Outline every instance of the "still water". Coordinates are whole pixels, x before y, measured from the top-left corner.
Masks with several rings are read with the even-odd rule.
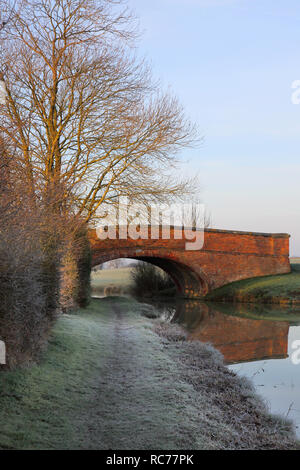
[[[187,331],[189,340],[198,340],[210,343],[222,353],[229,368],[239,375],[249,377],[254,384],[258,393],[263,397],[271,412],[285,416],[292,420],[295,424],[298,437],[300,437],[300,362],[300,331],[300,309],[253,305],[244,305],[203,303],[198,301],[179,302],[176,306],[157,305],[163,315],[171,321],[181,324]]]

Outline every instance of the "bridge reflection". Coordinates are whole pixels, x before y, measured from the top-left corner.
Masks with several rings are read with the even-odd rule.
[[[176,310],[171,321],[183,325],[188,332],[188,339],[210,343],[220,351],[223,355],[226,363],[228,364],[266,359],[283,358],[287,357],[288,347],[288,336],[290,323],[288,319],[284,320],[277,320],[265,318],[250,318],[245,315],[246,305],[241,306],[231,305],[229,310],[233,313],[229,315],[221,305],[212,304],[194,301],[186,301],[177,303]],[[287,317],[284,308],[282,312]],[[251,307],[247,307],[251,312]],[[272,312],[272,306],[269,311]],[[276,312],[278,316],[278,307]]]

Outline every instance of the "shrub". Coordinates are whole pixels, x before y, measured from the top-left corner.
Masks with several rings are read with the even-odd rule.
[[[21,176],[9,160],[3,147],[0,146],[1,163],[0,168],[0,339],[5,342],[7,355],[5,367],[10,367],[29,362],[35,359],[46,341],[48,332],[58,312],[57,293],[58,265],[57,239],[54,235],[57,231],[39,208],[33,203],[33,199],[23,182]]]
[[[77,233],[78,255],[77,259],[78,279],[78,289],[76,295],[76,301],[79,307],[86,307],[90,303],[91,295],[91,275],[92,259],[90,245],[87,235],[87,227],[85,226]]]
[[[78,307],[86,307],[90,301],[90,291],[91,254],[89,241],[87,237],[87,231],[86,227],[81,227],[72,234],[64,245],[60,274],[60,303],[63,310]]]
[[[30,219],[26,218],[26,222],[22,226],[15,224],[19,219],[16,217],[10,224],[7,220],[4,228],[1,219],[0,240],[0,339],[5,342],[7,353],[7,366],[11,367],[28,362],[36,358],[40,350],[46,342],[47,334],[57,313],[57,306],[53,289],[53,282],[46,268],[45,257],[41,247],[37,228]]]
[[[48,333],[60,310],[60,288],[62,287],[61,295],[67,307],[75,305],[86,306],[89,300],[90,252],[86,229],[61,206],[61,198],[64,188],[57,185],[48,191],[47,196],[38,195],[23,177],[24,171],[20,162],[8,155],[0,138],[0,340],[5,342],[7,354],[7,363],[5,367],[12,367],[36,359],[41,348],[46,342]],[[61,282],[61,269],[65,275]]]
[[[141,262],[132,268],[131,275],[133,281],[133,285],[132,290],[133,295],[141,297],[144,296],[150,297],[159,295],[164,293],[163,292],[174,288],[174,284],[170,276],[163,271],[159,268],[151,264],[143,262]]]

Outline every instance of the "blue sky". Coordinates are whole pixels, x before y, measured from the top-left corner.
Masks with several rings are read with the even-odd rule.
[[[171,87],[185,107],[187,113],[197,124],[205,140],[200,149],[183,152],[184,171],[189,174],[199,173],[201,184],[200,197],[211,213],[213,226],[219,228],[273,232],[287,232],[292,235],[291,250],[293,255],[300,255],[300,105],[291,104],[292,82],[300,79],[300,0],[128,0],[140,19],[140,27],[143,32],[138,49],[151,61],[155,77],[159,77],[164,87]]]

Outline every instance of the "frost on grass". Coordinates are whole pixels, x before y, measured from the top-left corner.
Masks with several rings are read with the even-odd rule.
[[[138,306],[139,307],[135,310],[138,312],[143,316],[150,319],[155,319],[159,317],[160,315],[159,311],[153,306],[145,303],[139,303]]]
[[[167,341],[174,342],[186,341],[187,337],[187,335],[185,332],[179,325],[175,324],[170,324],[163,322],[159,322],[155,324],[154,331],[160,336],[166,339]]]
[[[182,380],[191,385],[197,393],[198,400],[195,417],[197,421],[201,438],[205,444],[205,448],[222,449],[295,449],[297,445],[293,426],[291,422],[279,416],[271,415],[262,399],[257,395],[252,384],[248,379],[239,377],[225,366],[222,355],[210,345],[195,341],[186,341],[186,336],[184,332],[178,325],[155,322],[154,331],[164,339],[165,346],[172,358],[176,360],[179,365]]]

